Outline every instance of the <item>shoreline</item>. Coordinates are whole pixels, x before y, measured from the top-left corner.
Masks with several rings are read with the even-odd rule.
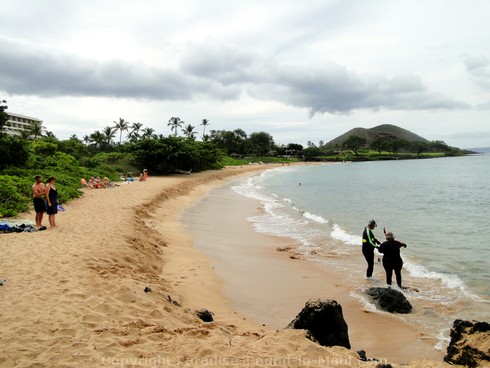
[[[0,277],[9,281],[0,288],[0,365],[7,367],[100,366],[175,366],[188,365],[261,366],[281,362],[293,366],[376,366],[379,362],[360,362],[355,351],[338,347],[324,348],[306,339],[302,330],[278,330],[259,325],[241,315],[223,293],[224,282],[213,269],[208,257],[194,247],[192,237],[184,232],[178,218],[183,208],[190,206],[210,189],[233,177],[266,169],[273,165],[259,166],[193,174],[189,176],[151,177],[148,181],[104,190],[87,190],[84,196],[65,205],[66,211],[57,215],[58,228],[34,233],[0,234]],[[215,322],[203,323],[195,314],[196,309],[207,308],[215,313]],[[444,362],[431,362],[432,367],[448,367]],[[423,363],[412,362],[411,367],[423,367]],[[21,217],[31,220],[33,213]]]
[[[358,300],[350,296],[353,290],[340,273],[320,267],[308,259],[296,259],[295,254],[287,251],[279,253],[278,248],[291,247],[293,251],[296,246],[294,239],[263,234],[255,231],[247,218],[259,215],[263,210],[259,201],[241,196],[230,188],[233,182],[229,182],[222,187],[213,189],[193,207],[187,209],[181,220],[188,223],[184,229],[195,237],[194,244],[210,258],[213,268],[223,280],[225,296],[231,299],[234,308],[257,323],[274,328],[284,328],[298,314],[309,299],[334,299],[342,306],[344,317],[349,327],[349,335],[353,351],[365,350],[369,356],[383,357],[393,361],[408,363],[413,357],[415,352],[424,359],[443,361],[444,353],[435,348],[435,339],[424,337],[417,327],[392,315],[384,313],[375,313],[365,310]],[[361,280],[366,287],[371,286],[367,280]],[[206,218],[205,224],[200,220]]]

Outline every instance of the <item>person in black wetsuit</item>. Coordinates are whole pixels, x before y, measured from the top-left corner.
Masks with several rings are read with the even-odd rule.
[[[374,228],[377,226],[375,220],[370,220],[368,224],[365,228],[362,235],[362,252],[367,262],[368,266],[366,273],[366,278],[371,278],[373,273],[374,265],[374,250],[379,247],[377,246],[382,243],[376,239],[373,233]]]
[[[395,272],[397,284],[400,289],[402,288],[402,281],[401,270],[403,266],[403,261],[400,255],[400,251],[401,247],[407,248],[407,245],[395,240],[393,233],[389,232],[386,235],[386,241],[382,243],[378,249],[379,252],[384,254],[383,259],[383,266],[385,270],[386,274],[386,281],[388,285],[392,285],[392,275],[393,271]]]
[[[49,216],[49,222],[51,227],[56,227],[55,215],[57,214],[58,198],[58,193],[55,185],[56,177],[50,177],[47,181],[45,192],[46,196],[47,206],[47,211],[46,211]]]

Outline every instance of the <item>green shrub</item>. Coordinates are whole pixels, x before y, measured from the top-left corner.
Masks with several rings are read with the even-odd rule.
[[[6,168],[14,166],[23,166],[28,161],[29,155],[29,143],[26,141],[16,137],[12,137],[0,134],[0,170]]]
[[[136,175],[143,169],[139,169],[133,161],[132,155],[128,153],[112,152],[114,153],[100,153],[92,157],[82,160],[81,164],[89,168],[90,172],[94,174],[90,176],[99,176],[103,177],[106,176],[112,180],[117,180],[120,176],[120,174],[132,173]]]
[[[172,172],[177,169],[186,170],[191,170],[195,172],[211,169],[217,169],[222,167],[219,161],[222,155],[222,151],[217,148],[215,144],[208,142],[201,142],[179,137],[173,137],[161,137],[157,139],[144,139],[128,146],[127,151],[133,155],[138,166],[142,168],[146,168],[151,172],[157,174]]]
[[[7,217],[16,216],[21,212],[28,211],[32,200],[32,191],[31,187],[32,185],[31,181],[26,178],[20,178],[15,176],[5,175],[0,175],[0,217]]]

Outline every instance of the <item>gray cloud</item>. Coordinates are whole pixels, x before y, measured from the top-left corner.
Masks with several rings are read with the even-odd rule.
[[[306,70],[292,67],[281,69],[270,83],[266,85],[258,85],[251,88],[253,95],[259,98],[280,100],[294,106],[308,108],[311,116],[317,113],[345,114],[357,109],[417,110],[448,109],[468,108],[466,104],[458,101],[439,93],[428,91],[417,76],[401,76],[389,78],[383,76],[363,78],[338,65],[330,64],[321,68]]]
[[[188,99],[192,97],[193,91],[203,91],[208,88],[206,84],[199,80],[182,74],[177,71],[161,69],[123,61],[98,61],[80,58],[74,55],[56,54],[45,50],[27,47],[0,39],[0,58],[2,66],[0,73],[0,84],[9,94],[19,94],[43,96],[89,96],[128,97],[169,100]]]
[[[181,58],[180,66],[173,69],[117,60],[107,61],[97,61],[66,54],[59,54],[43,49],[11,42],[0,38],[0,58],[2,65],[0,72],[0,83],[7,93],[43,96],[93,96],[142,98],[153,100],[192,100],[197,94],[220,99],[237,99],[244,92],[257,99],[274,101],[309,110],[311,115],[324,113],[343,114],[359,109],[420,110],[468,108],[467,105],[436,92],[429,91],[418,77],[413,75],[392,77],[378,76],[362,77],[335,63],[328,63],[318,66],[279,64],[273,59],[266,59],[252,53],[242,51],[233,45],[209,44],[205,46],[189,45]],[[470,70],[481,70],[477,67]]]
[[[210,78],[225,85],[233,83],[243,86],[244,90],[255,98],[263,100],[273,100],[309,110],[311,115],[318,113],[326,113],[343,114],[358,109],[420,110],[469,108],[467,104],[453,99],[440,93],[429,91],[423,84],[419,77],[412,75],[391,77],[379,76],[362,77],[335,63],[327,63],[321,66],[311,66],[287,64],[281,65],[270,59],[265,59],[251,53],[247,53],[233,47],[207,44],[205,49],[200,47],[189,49],[182,60],[182,66],[185,71],[201,78]]]

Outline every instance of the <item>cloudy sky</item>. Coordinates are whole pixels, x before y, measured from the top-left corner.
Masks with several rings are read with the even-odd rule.
[[[243,129],[247,133],[266,131],[280,144],[328,141],[355,127],[369,128],[384,123],[395,124],[431,140],[442,140],[450,145],[464,148],[490,146],[490,27],[488,23],[490,0],[177,0],[1,0],[0,5],[0,98],[8,101],[8,111],[41,118],[47,129],[63,140],[74,134],[82,137],[123,118],[131,123],[139,122],[161,134],[170,134],[168,120],[175,115],[202,132],[201,120],[205,118],[211,123],[206,131]]]

